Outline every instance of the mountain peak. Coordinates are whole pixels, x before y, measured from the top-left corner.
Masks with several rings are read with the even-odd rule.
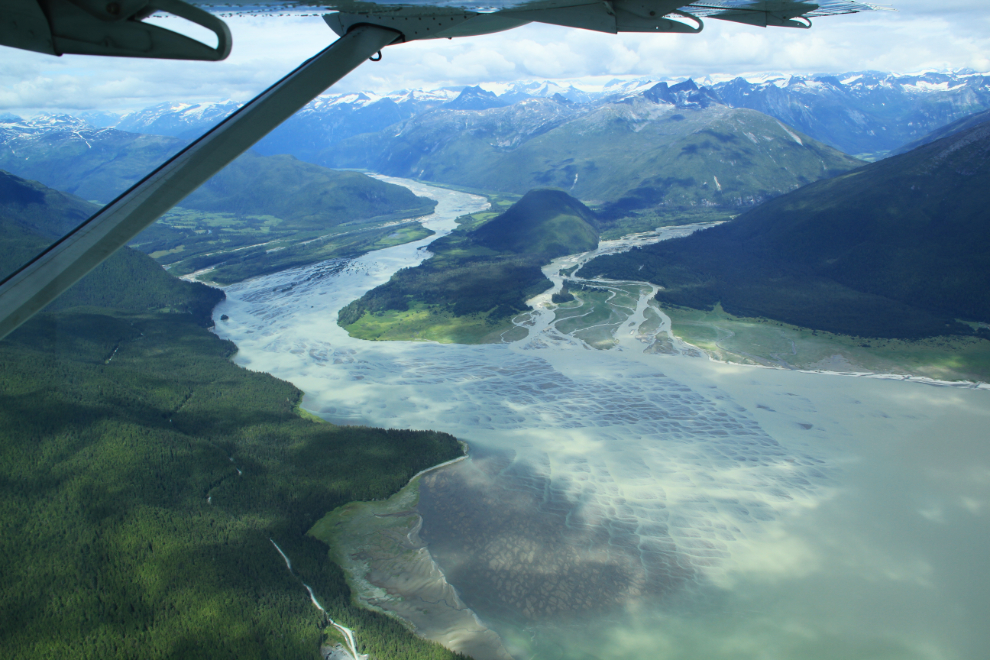
[[[696,91],[699,89],[697,85],[693,80],[689,78],[688,80],[673,85],[669,88],[672,93]]]
[[[471,86],[464,88],[454,100],[444,104],[445,108],[460,110],[482,110],[492,108],[503,107],[507,104],[501,100],[492,92],[487,91],[478,86]]]
[[[643,93],[644,97],[655,103],[669,104],[678,107],[691,107],[706,108],[713,104],[725,105],[717,93],[707,87],[699,87],[692,79],[671,86],[665,82],[658,83]]]
[[[43,129],[72,128],[78,130],[92,127],[84,120],[67,114],[59,113],[43,113],[27,120],[22,120],[22,124],[29,127]]]
[[[598,244],[598,221],[593,212],[578,200],[559,189],[544,188],[531,190],[503,213],[470,233],[471,238],[478,244],[498,250],[524,254],[542,254],[553,257],[582,252],[596,248]]]

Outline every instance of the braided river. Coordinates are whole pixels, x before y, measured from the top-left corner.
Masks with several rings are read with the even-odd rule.
[[[550,291],[530,301],[534,311],[516,318],[511,342],[470,346],[420,342],[372,342],[352,338],[335,323],[338,310],[402,269],[428,258],[427,244],[455,228],[455,217],[486,208],[484,198],[404,180],[386,179],[438,200],[437,212],[422,222],[437,235],[347,261],[329,261],[228,286],[227,299],[215,310],[217,334],[239,346],[236,363],[290,381],[305,392],[303,407],[334,423],[446,431],[469,443],[470,457],[422,476],[410,546],[426,559],[433,586],[391,591],[384,576],[379,605],[405,618],[418,632],[483,660],[490,658],[849,659],[974,659],[990,657],[990,394],[987,388],[731,365],[713,361],[669,334],[669,321],[651,299],[657,288],[639,282],[573,281],[592,288],[575,304],[550,305]],[[596,255],[691,232],[697,227],[674,227],[602,244]],[[560,258],[544,269],[557,289],[568,270],[594,255]],[[442,603],[425,595],[441,583],[449,595]]]

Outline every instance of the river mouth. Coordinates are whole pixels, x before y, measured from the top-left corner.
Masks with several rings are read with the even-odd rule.
[[[364,420],[377,426],[444,430],[470,442],[472,459],[420,478],[421,535],[444,578],[516,658],[833,658],[976,658],[990,655],[988,576],[982,555],[990,544],[990,449],[984,435],[990,420],[989,392],[736,366],[691,355],[669,337],[636,283],[609,283],[618,304],[583,328],[571,328],[542,300],[529,318],[520,320],[528,337],[512,344],[476,346],[357,341],[336,325],[336,311],[402,267],[418,263],[429,240],[368,255],[323,278],[303,268],[227,288],[228,300],[217,309],[218,333],[239,345],[238,363],[290,380],[307,393],[306,408],[337,420]],[[591,350],[588,340],[570,333],[606,327],[614,342],[608,350]],[[480,202],[443,190],[434,193],[451,215]]]

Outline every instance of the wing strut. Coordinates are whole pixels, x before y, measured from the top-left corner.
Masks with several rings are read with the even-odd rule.
[[[309,102],[383,48],[402,36],[397,31],[370,25],[359,25],[265,91],[194,142],[16,272],[0,283],[0,340],[26,321],[211,177]]]

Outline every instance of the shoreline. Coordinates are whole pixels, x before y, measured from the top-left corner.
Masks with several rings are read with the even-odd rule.
[[[707,350],[682,338],[678,337],[677,339],[703,353],[711,362],[742,367],[748,367],[772,370],[845,377],[864,378],[910,382],[939,387],[948,387],[964,389],[990,390],[990,382],[970,380],[944,380],[912,374],[887,373],[868,371],[857,372],[853,371],[836,371],[820,369],[812,369],[786,366],[777,366],[755,363],[734,362],[717,358]]]
[[[774,366],[765,364],[734,362],[720,359],[714,356],[707,350],[678,337],[677,339],[703,353],[710,362],[741,367],[765,369],[777,371],[783,371],[834,376],[910,382],[932,386],[979,390],[990,390],[990,382],[967,380],[961,380],[949,381],[911,374],[886,373],[867,371],[860,372],[846,371],[838,371],[792,367]]]
[[[657,302],[655,309],[665,318],[667,334],[673,339],[693,348],[705,355],[710,361],[722,364],[813,374],[910,382],[939,387],[948,387],[983,390],[990,389],[990,382],[978,380],[961,379],[957,380],[947,380],[907,373],[867,371],[836,371],[824,369],[741,362],[734,362],[716,357],[711,351],[674,334],[672,320]],[[559,291],[566,279],[581,283],[598,283],[608,286],[630,286],[657,287],[649,282],[628,280],[614,280],[603,278],[587,279],[574,277],[590,258],[578,263],[578,268],[567,278],[562,278],[559,286],[555,281],[555,287],[536,297],[547,297]],[[586,256],[590,252],[577,255],[569,255],[563,259]],[[535,308],[535,298],[526,302]],[[770,318],[758,320],[772,321]],[[725,352],[735,352],[722,348]],[[558,267],[556,275],[561,271]]]
[[[386,515],[378,529],[382,534],[364,539],[367,543],[383,542],[400,551],[395,557],[383,557],[383,561],[402,560],[401,555],[410,555],[412,572],[407,564],[396,570],[376,573],[371,579],[349,560],[332,530],[321,524],[341,513],[374,512],[406,500],[424,475],[458,464],[468,458],[469,444],[459,439],[464,455],[425,468],[409,478],[403,487],[386,500],[367,502],[354,501],[327,512],[309,529],[309,534],[327,543],[331,561],[339,565],[345,573],[356,606],[385,614],[397,619],[420,638],[440,643],[449,649],[469,654],[479,659],[510,660],[497,635],[481,624],[476,615],[461,602],[416,534],[422,522],[417,512],[410,510],[406,516]],[[450,196],[437,195],[438,205],[431,216],[416,218],[434,233],[423,239],[373,252],[348,260],[348,270],[358,289],[338,288],[339,304],[390,271],[390,260],[421,260],[425,257],[420,248],[453,229],[457,217],[475,207],[487,209],[488,201],[473,195],[459,196],[444,211],[444,202]],[[214,308],[214,334],[233,341],[230,331],[242,317],[232,314],[230,293],[261,279],[272,278],[279,282],[294,282],[298,273],[313,270],[315,264],[289,268],[274,274],[263,274],[226,286],[208,283],[228,293],[228,297]],[[325,422],[341,424],[319,406],[305,406],[309,393],[321,391],[303,383],[294,383],[304,392],[298,411],[303,417],[314,416]],[[455,605],[435,617],[422,617],[422,608],[449,601]],[[277,375],[274,370],[241,362],[244,347],[236,340],[237,352],[232,358],[235,364]],[[363,419],[358,423],[367,426],[404,429],[428,426],[424,425],[393,424]],[[220,315],[231,312],[230,327],[219,322]],[[408,186],[415,194],[425,194],[425,186]],[[396,531],[393,522],[406,528],[399,537],[389,533]],[[398,597],[390,597],[387,591],[374,582],[379,582],[395,591]],[[401,610],[410,599],[418,602],[420,606]]]
[[[449,583],[430,552],[428,544],[418,535],[424,521],[418,509],[420,479],[427,474],[462,463],[471,456],[465,455],[425,469],[412,477],[402,489],[386,500],[348,503],[327,513],[307,533],[329,545],[330,559],[342,568],[354,602],[359,606],[395,618],[417,636],[478,660],[512,660],[499,635],[484,624],[475,612],[462,601],[455,587]]]
[[[435,428],[469,440],[476,450],[511,451],[516,481],[534,486],[518,497],[523,512],[529,495],[541,501],[552,495],[548,516],[561,518],[563,538],[580,541],[594,533],[604,548],[628,546],[635,584],[662,585],[675,563],[704,591],[734,596],[731,618],[747,636],[765,621],[750,615],[747,604],[767,593],[786,605],[773,620],[786,628],[766,631],[784,643],[799,643],[788,629],[857,631],[841,618],[849,603],[818,590],[818,578],[842,582],[844,593],[869,583],[865,596],[884,598],[886,585],[868,581],[892,551],[923,552],[915,518],[900,505],[923,484],[947,504],[937,510],[925,500],[924,515],[970,516],[955,503],[983,500],[975,485],[935,482],[929,468],[982,444],[985,391],[913,390],[911,385],[870,381],[838,381],[776,371],[745,371],[703,360],[658,360],[643,351],[643,340],[670,336],[639,286],[613,287],[614,293],[589,291],[586,309],[561,316],[575,316],[598,306],[597,316],[551,328],[554,315],[548,304],[530,313],[531,338],[511,346],[446,346],[431,342],[365,342],[350,337],[331,321],[335,311],[395,269],[423,258],[407,247],[358,261],[352,269],[322,280],[305,271],[265,280],[233,290],[225,309],[232,316],[223,333],[239,344],[238,364],[284,377],[309,393],[307,406],[323,415],[400,428]],[[418,508],[433,541],[434,486],[473,465],[462,461],[432,467],[396,500],[352,504],[328,522],[339,564],[369,578],[353,592],[372,608],[385,606],[416,628],[415,612],[425,601],[457,603],[457,592],[446,582],[418,538],[420,516],[413,510],[416,483],[428,488]],[[613,657],[605,635],[622,634],[629,655],[648,657],[665,640],[677,648],[698,650],[697,640],[719,644],[733,640],[722,616],[714,621],[649,606],[621,622],[590,620],[578,630],[537,622],[523,630],[486,614],[511,649],[526,658],[531,651]],[[543,589],[533,576],[552,580],[562,557],[551,525],[526,523],[498,501],[495,507],[512,528],[495,527],[491,540],[466,536],[484,547],[480,567],[489,558],[506,560],[484,570],[504,570],[527,591]],[[871,607],[856,615],[871,626],[867,642],[895,635],[902,622],[941,647],[943,629],[928,595],[898,592],[898,598],[925,616],[871,621]],[[492,519],[474,505],[491,493],[474,473],[449,502],[462,516],[444,518],[468,532],[493,528]],[[477,621],[467,610],[446,607],[462,618],[444,628],[447,633],[478,632]],[[581,338],[603,344],[607,331],[623,351],[589,351]],[[904,537],[877,534],[877,520],[902,523]],[[566,527],[565,509],[581,509],[580,535]],[[970,524],[950,529],[960,540],[937,548],[964,547]],[[940,582],[939,598],[964,597],[969,593]],[[521,560],[508,556],[530,546],[547,552]],[[464,595],[502,586],[464,582]],[[939,567],[972,565],[962,557],[932,562]],[[791,605],[824,602],[828,609],[814,613]],[[932,435],[952,439],[961,452],[948,452]],[[564,584],[547,593],[570,598],[573,588]],[[431,613],[419,611],[431,629],[443,626]],[[850,515],[864,517],[860,525],[841,524]],[[601,585],[613,598],[625,598],[610,585]],[[897,496],[886,497],[893,479]],[[862,488],[872,496],[853,499]],[[475,604],[485,614],[486,599]]]

